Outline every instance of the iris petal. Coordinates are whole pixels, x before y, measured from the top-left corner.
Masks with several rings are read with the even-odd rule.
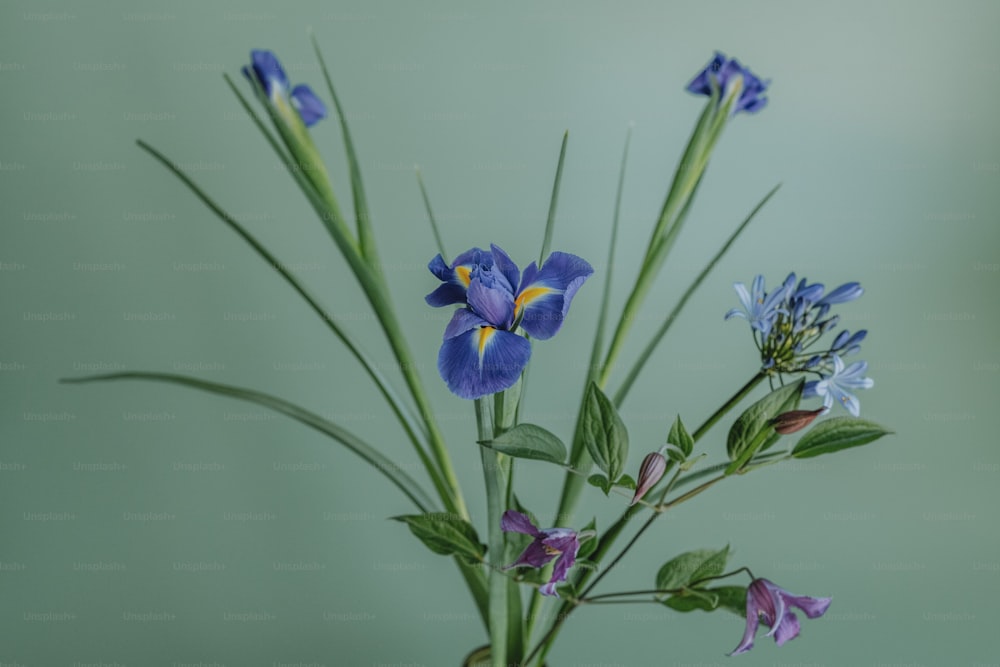
[[[481,327],[468,330],[457,336],[445,340],[440,349],[438,360],[438,370],[450,390],[461,398],[474,399],[504,390],[516,384],[531,355],[531,345],[527,340],[516,334],[491,327]]]
[[[293,106],[296,108],[306,127],[310,127],[320,120],[326,117],[327,113],[326,107],[323,103],[315,94],[308,85],[303,84],[299,84],[291,91],[290,98]]]
[[[554,251],[538,271],[533,264],[526,267],[516,299],[517,313],[522,316],[521,323],[522,328],[533,337],[543,340],[550,338],[558,332],[568,311],[573,297],[582,284],[593,272],[593,268],[583,259],[571,254]]]
[[[289,84],[287,76],[280,62],[271,50],[251,50],[251,59],[253,71],[268,97],[273,97],[277,93],[287,88]]]

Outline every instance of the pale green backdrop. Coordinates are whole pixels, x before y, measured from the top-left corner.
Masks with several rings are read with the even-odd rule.
[[[434,249],[412,170],[420,163],[451,253],[495,241],[524,263],[538,251],[561,134],[571,133],[554,247],[588,257],[597,269],[558,339],[537,344],[525,417],[567,437],[602,283],[618,161],[627,127],[634,122],[615,295],[623,297],[684,141],[703,102],[681,90],[716,48],[737,56],[773,83],[764,113],[735,118],[720,144],[686,228],[636,330],[635,343],[647,334],[720,241],[775,182],[784,187],[689,306],[625,406],[634,460],[660,444],[675,413],[696,424],[755,370],[746,324],[721,320],[736,299],[730,284],[762,272],[774,283],[791,270],[831,285],[859,279],[868,293],[842,310],[846,327],[871,330],[863,351],[876,387],[862,396],[863,415],[895,428],[897,434],[863,450],[735,479],[659,524],[608,585],[647,588],[658,565],[682,549],[732,544],[737,561],[797,592],[835,597],[827,617],[803,623],[802,637],[779,649],[763,638],[749,655],[726,659],[742,633],[742,621],[726,613],[678,615],[652,606],[584,609],[572,620],[550,658],[551,665],[996,665],[1000,560],[997,430],[1000,161],[997,110],[1000,105],[1000,6],[995,2],[511,2],[500,5],[452,2],[59,2],[5,2],[0,10],[0,291],[0,412],[0,665],[454,665],[485,638],[451,562],[428,552],[391,516],[411,510],[405,499],[351,454],[295,423],[225,399],[148,383],[66,387],[57,378],[126,368],[180,372],[271,391],[332,417],[378,444],[411,472],[418,464],[357,366],[277,276],[133,143],[144,137],[186,168],[293,268],[392,373],[390,357],[339,256],[222,81],[223,72],[236,76],[254,46],[275,49],[295,82],[322,83],[305,34],[311,25],[326,52],[353,127],[389,279],[477,518],[484,514],[471,406],[447,393],[433,367],[446,314],[426,308],[421,297],[436,285],[424,268]],[[555,482],[543,464],[523,464],[518,495],[543,518],[554,511]],[[327,121],[313,131],[347,200],[338,129]],[[606,525],[623,504],[591,490],[577,519]]]

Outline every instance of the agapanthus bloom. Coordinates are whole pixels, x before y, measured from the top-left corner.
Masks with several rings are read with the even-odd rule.
[[[720,100],[725,99],[728,94],[739,95],[731,108],[733,114],[740,112],[754,113],[762,109],[769,101],[763,95],[770,83],[770,80],[762,80],[752,73],[749,68],[743,66],[734,58],[728,58],[717,50],[714,57],[706,66],[688,85],[686,89],[691,93],[710,96],[715,88],[721,91]],[[732,88],[739,85],[738,89]]]
[[[501,526],[503,531],[522,533],[534,538],[532,542],[522,553],[514,563],[507,565],[504,570],[520,566],[543,567],[556,558],[552,574],[548,582],[539,589],[543,595],[556,596],[556,583],[565,581],[569,570],[574,565],[580,546],[578,533],[570,529],[560,528],[538,529],[525,514],[512,510],[507,510],[502,517]]]
[[[270,102],[281,112],[286,110],[289,103],[295,108],[305,125],[309,127],[328,115],[325,106],[308,85],[300,84],[289,91],[289,81],[284,69],[274,53],[268,50],[255,50],[251,50],[251,65],[242,67],[242,72],[249,80],[257,82]]]
[[[857,361],[846,367],[839,355],[832,354],[832,371],[828,374],[824,373],[820,380],[807,382],[803,389],[803,398],[824,397],[824,408],[830,408],[835,401],[842,406],[852,415],[856,417],[860,415],[860,402],[852,392],[854,390],[871,388],[874,383],[872,379],[863,377],[867,370],[867,361]]]
[[[489,251],[474,248],[458,256],[450,266],[438,254],[430,263],[428,269],[444,283],[426,297],[427,303],[436,307],[463,303],[446,328],[438,360],[438,369],[450,390],[461,398],[474,399],[501,391],[515,385],[530,357],[531,345],[517,330],[541,340],[552,338],[560,329],[574,295],[593,270],[587,262],[572,254],[553,251],[539,269],[533,261],[522,273],[506,253],[494,244]]]
[[[808,618],[816,618],[823,615],[831,603],[831,598],[818,598],[794,595],[765,579],[755,579],[747,589],[746,612],[746,630],[741,642],[729,655],[735,655],[748,651],[753,647],[755,635],[761,621],[771,628],[765,636],[773,636],[779,647],[800,633],[800,624],[791,607],[796,607],[804,612]]]

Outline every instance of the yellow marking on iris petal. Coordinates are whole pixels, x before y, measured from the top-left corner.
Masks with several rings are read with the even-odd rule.
[[[549,555],[557,555],[562,553],[561,551],[551,546],[547,545],[543,545],[543,550]]]
[[[455,268],[455,272],[459,280],[464,287],[468,288],[471,281],[471,268],[464,266],[459,266]]]
[[[478,348],[478,353],[480,361],[481,362],[483,358],[485,349],[489,341],[497,331],[494,327],[482,327],[479,329]]]
[[[527,305],[539,298],[555,291],[547,287],[529,287],[519,294],[515,300],[515,312],[518,313]]]

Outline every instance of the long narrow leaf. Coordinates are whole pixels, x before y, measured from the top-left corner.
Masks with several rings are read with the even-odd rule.
[[[318,302],[283,264],[237,221],[213,200],[188,176],[158,151],[140,140],[139,145],[176,175],[211,211],[253,248],[264,261],[278,272],[324,322],[328,327],[344,344],[366,371],[391,408],[410,439],[439,491],[445,492],[443,483],[424,448],[420,435],[426,438],[426,433],[421,427],[411,411],[355,340],[323,309]]]
[[[614,396],[614,402],[617,407],[621,406],[631,387],[640,372],[645,366],[649,358],[680,313],[690,298],[757,214],[781,186],[778,184],[762,199],[729,237],[713,257],[689,286],[678,302],[673,308],[633,365]]]
[[[421,511],[430,512],[435,506],[434,502],[414,479],[407,474],[393,461],[352,433],[332,422],[295,404],[265,393],[239,387],[206,381],[178,374],[136,371],[107,374],[77,378],[64,378],[61,383],[80,383],[122,380],[144,380],[177,384],[257,404],[288,416],[338,441],[373,466],[397,486]]]
[[[345,112],[334,88],[331,77],[314,34],[309,35],[331,97],[334,103],[340,124],[349,170],[357,228],[358,237],[362,254],[371,266],[377,266],[377,255],[375,242],[371,225],[370,215],[362,180],[361,170],[349,129]]]
[[[442,238],[436,221],[419,167],[415,171],[419,187],[438,250],[446,264],[448,263],[448,256],[445,250]]]
[[[562,141],[550,202],[542,248],[540,254],[538,265],[541,266],[549,252],[553,232],[559,193],[564,163],[568,140],[568,129],[564,134]]]

